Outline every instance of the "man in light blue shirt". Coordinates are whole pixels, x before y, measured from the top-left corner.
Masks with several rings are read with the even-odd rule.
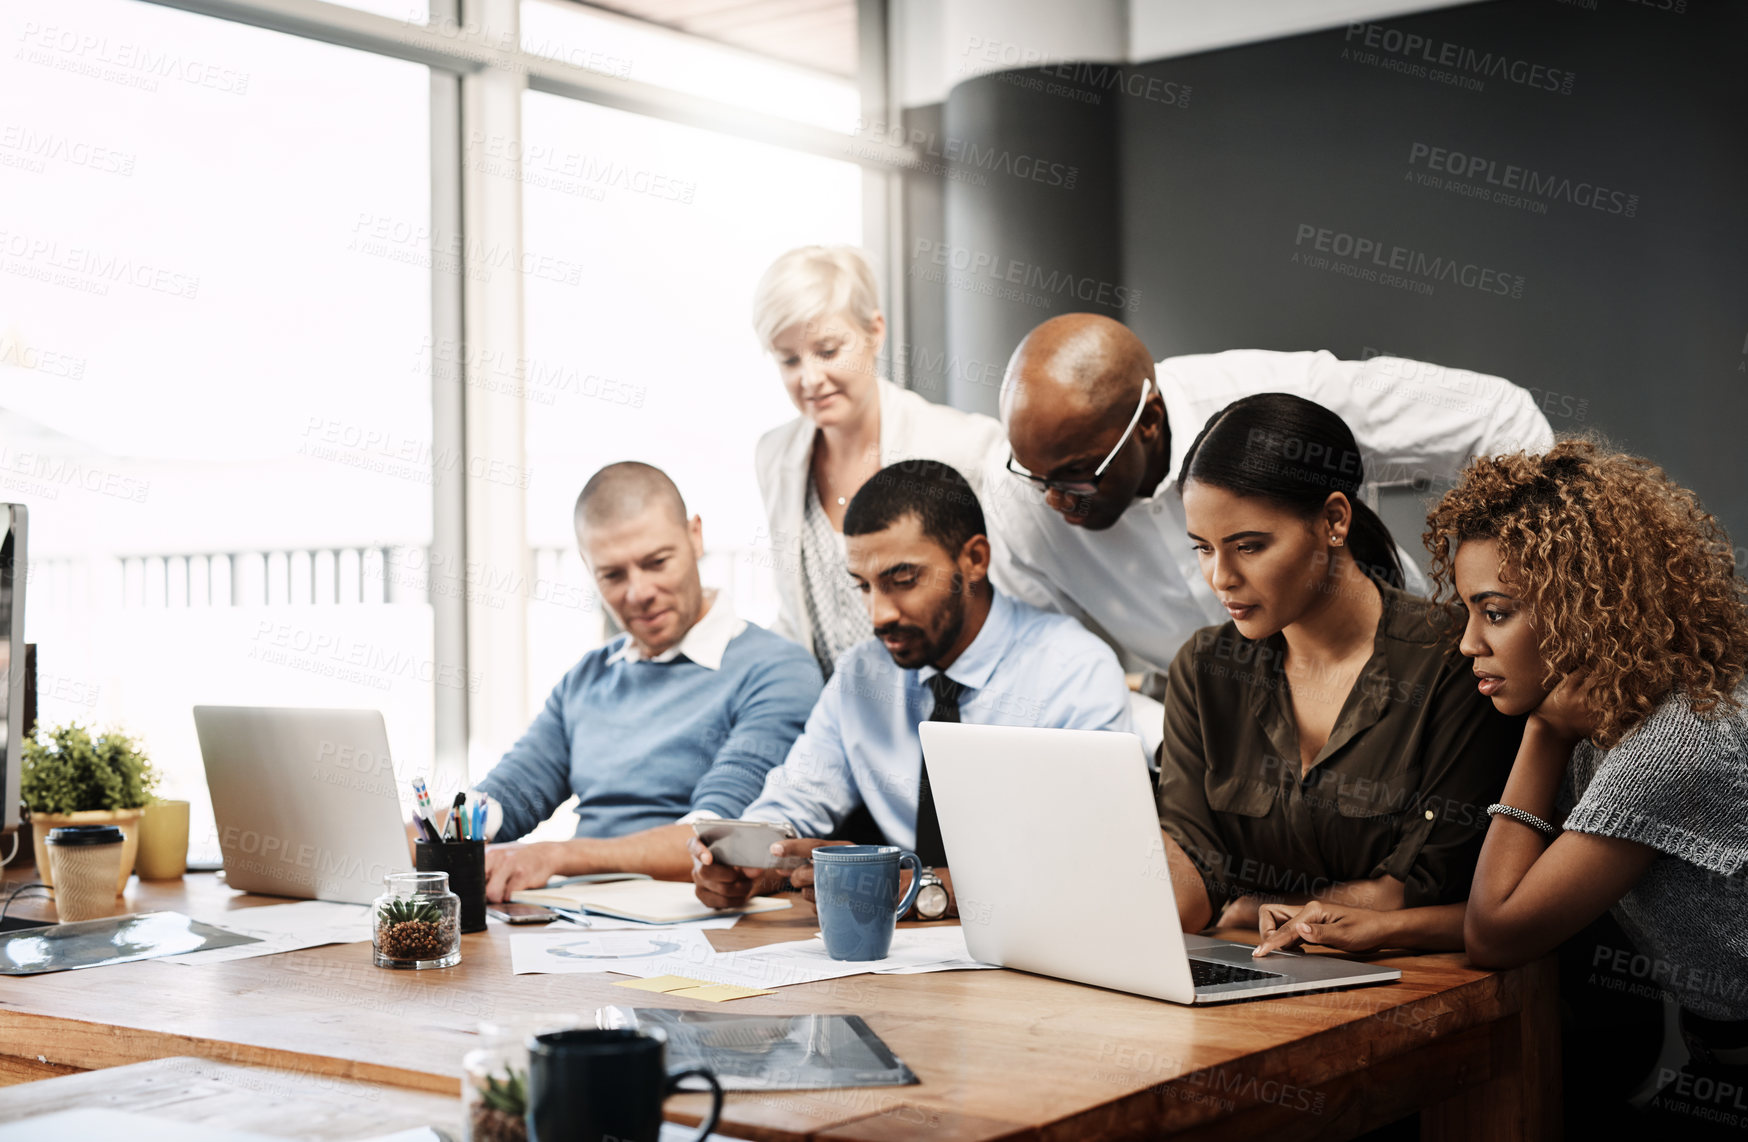
[[[929,719],[985,724],[1132,731],[1123,671],[1111,649],[1071,617],[1043,611],[996,592],[989,582],[990,549],[980,504],[964,478],[949,466],[932,461],[907,461],[885,468],[869,480],[850,503],[844,520],[848,568],[867,601],[876,637],[845,651],[785,762],[767,774],[762,792],[741,818],[791,824],[802,838],[783,844],[785,855],[805,856],[859,807],[865,807],[890,843],[916,850],[926,866],[941,863],[938,829],[926,783],[918,725]],[[695,839],[693,877],[701,901],[723,908],[780,887],[784,878],[803,890],[812,884],[811,865],[788,874],[718,865]],[[936,866],[950,893],[950,874]],[[1137,747],[1136,766],[1146,764]]]

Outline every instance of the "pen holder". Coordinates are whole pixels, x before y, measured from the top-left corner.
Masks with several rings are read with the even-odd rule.
[[[422,841],[415,842],[415,869],[420,872],[446,872],[449,877],[449,887],[460,899],[460,929],[464,934],[486,930],[485,867],[485,842],[481,840],[437,843]]]

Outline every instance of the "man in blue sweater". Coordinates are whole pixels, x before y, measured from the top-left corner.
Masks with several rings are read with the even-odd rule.
[[[477,787],[492,799],[488,835],[509,839],[525,835],[573,794],[577,795],[578,835],[569,841],[491,846],[487,854],[487,897],[496,902],[521,889],[544,886],[550,877],[609,871],[641,872],[665,879],[689,879],[688,822],[700,815],[736,818],[762,789],[766,773],[785,758],[820,692],[823,680],[811,653],[735,615],[728,597],[704,592],[697,567],[704,550],[700,518],[688,516],[678,489],[659,468],[628,461],[605,467],[591,478],[578,498],[574,517],[580,548],[601,597],[627,632],[587,655],[561,679],[529,729]]]

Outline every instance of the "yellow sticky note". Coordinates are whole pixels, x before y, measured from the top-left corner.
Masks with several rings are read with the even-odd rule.
[[[711,986],[705,981],[672,975],[664,975],[648,978],[617,982],[615,985],[624,987],[661,993],[669,993],[685,989],[693,989]]]
[[[677,997],[695,999],[713,1002],[720,1002],[742,998],[774,994],[771,990],[754,988],[736,985],[707,984],[673,991],[665,993]]]

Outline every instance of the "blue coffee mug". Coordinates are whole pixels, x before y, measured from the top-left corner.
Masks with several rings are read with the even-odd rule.
[[[812,855],[817,913],[826,948],[831,958],[848,962],[884,959],[889,953],[897,919],[910,909],[919,889],[920,860],[914,853],[889,845],[834,845],[815,848]],[[909,890],[894,908],[899,893],[900,871],[907,862],[913,873]]]

